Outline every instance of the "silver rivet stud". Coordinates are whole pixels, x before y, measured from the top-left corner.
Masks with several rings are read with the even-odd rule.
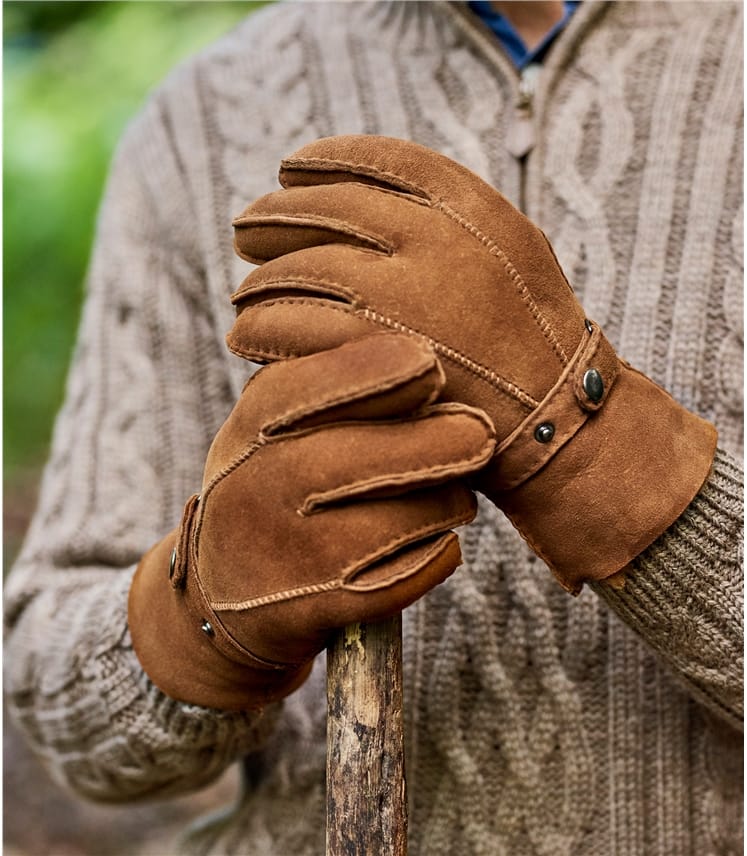
[[[177,553],[176,548],[173,548],[171,552],[170,558],[169,571],[169,579],[172,579],[175,571]]]
[[[201,627],[201,629],[206,635],[211,637],[214,636],[215,631],[209,621],[203,620]]]
[[[593,368],[586,371],[583,377],[582,384],[584,391],[589,399],[594,403],[599,403],[602,399],[604,395],[604,381],[599,371]]]
[[[591,321],[587,319],[585,319],[584,323],[586,330],[590,333],[594,332],[593,331],[593,325]]]
[[[548,443],[553,439],[555,432],[555,428],[553,424],[549,422],[539,424],[534,432],[534,436],[537,441],[541,443]]]

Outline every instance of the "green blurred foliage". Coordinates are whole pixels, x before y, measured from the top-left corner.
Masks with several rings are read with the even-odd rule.
[[[61,402],[65,378],[77,326],[97,207],[111,154],[125,124],[142,104],[146,94],[178,61],[220,36],[261,3],[211,1],[151,2],[120,0],[113,2],[7,2],[3,3],[4,67],[4,446],[6,483],[20,471],[36,468],[46,455],[53,417]]]

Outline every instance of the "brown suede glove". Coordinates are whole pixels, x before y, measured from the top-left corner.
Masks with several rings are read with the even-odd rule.
[[[485,465],[495,451],[492,425],[482,412],[460,404],[432,404],[444,385],[444,374],[431,348],[423,340],[399,334],[377,333],[335,349],[264,368],[249,381],[234,409],[215,438],[207,458],[201,495],[187,502],[181,526],[144,556],[134,578],[129,599],[129,621],[133,645],[143,668],[157,686],[175,699],[223,709],[251,709],[285,696],[306,679],[312,658],[326,646],[332,630],[352,622],[375,621],[397,613],[451,574],[461,561],[457,536],[449,529],[471,521],[477,509],[474,496],[461,480]]]
[[[252,272],[233,296],[239,315],[228,340],[233,351],[259,361],[276,360],[333,346],[376,329],[402,330],[426,339],[443,360],[447,381],[443,398],[476,406],[488,413],[496,427],[499,447],[478,485],[506,514],[567,590],[577,594],[584,580],[605,578],[622,569],[681,514],[706,479],[715,450],[716,432],[712,426],[684,409],[663,390],[619,358],[597,325],[587,320],[543,233],[496,191],[464,167],[417,144],[383,137],[353,136],[317,140],[283,161],[279,174],[283,189],[255,201],[234,221],[237,253],[262,267]]]

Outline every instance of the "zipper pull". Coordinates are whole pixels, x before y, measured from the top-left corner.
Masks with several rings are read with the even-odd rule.
[[[527,66],[521,73],[518,88],[517,99],[514,106],[514,116],[508,130],[506,141],[506,147],[509,153],[520,161],[534,148],[536,141],[533,105],[537,81],[541,66],[535,63]]]

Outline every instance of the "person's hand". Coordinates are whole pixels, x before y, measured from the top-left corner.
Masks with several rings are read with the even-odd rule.
[[[461,561],[457,535],[450,530],[473,519],[477,502],[463,480],[490,460],[494,449],[493,425],[481,411],[459,404],[432,404],[444,385],[443,371],[431,348],[421,340],[399,334],[377,333],[341,347],[268,367],[255,374],[213,442],[206,463],[201,495],[188,501],[181,526],[152,549],[141,562],[130,590],[129,621],[134,648],[147,675],[166,693],[175,699],[223,709],[249,709],[285,696],[306,679],[312,658],[326,646],[333,630],[353,622],[375,621],[394,615],[449,576]]]
[[[579,592],[583,580],[606,578],[621,569],[678,518],[705,480],[715,451],[715,429],[684,409],[655,384],[619,359],[597,325],[586,318],[543,233],[496,191],[463,166],[413,143],[378,136],[323,138],[282,161],[280,181],[285,188],[255,201],[235,221],[235,245],[240,256],[262,266],[252,272],[233,296],[239,315],[227,341],[236,354],[261,361],[272,361],[325,349],[377,329],[400,330],[425,339],[442,358],[447,380],[443,398],[475,405],[487,412],[495,424],[499,444],[494,458],[480,478],[479,487],[503,510],[568,591]]]

